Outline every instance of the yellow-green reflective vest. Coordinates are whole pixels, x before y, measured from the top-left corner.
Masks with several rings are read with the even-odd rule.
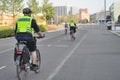
[[[70,27],[75,27],[75,26],[74,22],[71,22],[70,25]]]
[[[18,19],[17,24],[17,33],[22,32],[26,32],[31,34],[34,35],[34,30],[31,26],[32,20],[32,18],[28,16],[23,16],[22,18]]]

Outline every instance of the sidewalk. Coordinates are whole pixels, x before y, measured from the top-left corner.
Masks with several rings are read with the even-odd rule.
[[[120,36],[120,31],[111,30],[111,32],[118,36]]]

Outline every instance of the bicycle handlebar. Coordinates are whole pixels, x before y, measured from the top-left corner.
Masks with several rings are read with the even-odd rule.
[[[34,36],[34,38],[38,38],[38,39],[46,37],[45,36],[45,34],[41,35],[43,36]]]

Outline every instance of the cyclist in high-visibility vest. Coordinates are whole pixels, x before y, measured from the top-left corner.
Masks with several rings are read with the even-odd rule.
[[[34,40],[33,39],[34,32],[36,32],[41,38],[42,36],[42,35],[36,22],[36,20],[31,18],[31,13],[32,13],[31,9],[27,8],[24,8],[23,11],[24,16],[18,19],[16,23],[15,35],[16,33],[15,37],[19,43],[19,41],[27,41],[28,45],[27,43],[27,48],[28,46],[30,53],[31,51],[32,59],[32,66],[33,70],[36,70],[38,68],[37,64],[36,60],[37,62],[36,58],[37,60],[36,56],[37,58],[36,53],[36,45]]]
[[[69,24],[70,30],[70,34],[71,36],[71,31],[73,31],[73,34],[75,40],[75,35],[77,26],[75,22],[72,20],[71,20]]]

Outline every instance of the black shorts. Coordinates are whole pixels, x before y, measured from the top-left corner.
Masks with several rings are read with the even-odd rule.
[[[27,46],[30,52],[37,50],[36,49],[36,42],[34,41],[30,42],[27,42]]]
[[[73,30],[74,32],[75,34],[76,32],[76,28],[74,27],[70,27],[70,31]]]
[[[21,41],[26,41],[28,43],[26,44],[30,52],[37,50],[36,49],[36,42],[33,38],[31,33],[23,32],[18,32],[20,33],[16,33],[15,39],[16,38],[18,42]]]
[[[23,38],[25,37],[18,37],[16,38],[18,42],[22,41],[26,41],[27,43],[26,44],[30,52],[37,50],[36,49],[36,41],[33,39],[27,40]]]

